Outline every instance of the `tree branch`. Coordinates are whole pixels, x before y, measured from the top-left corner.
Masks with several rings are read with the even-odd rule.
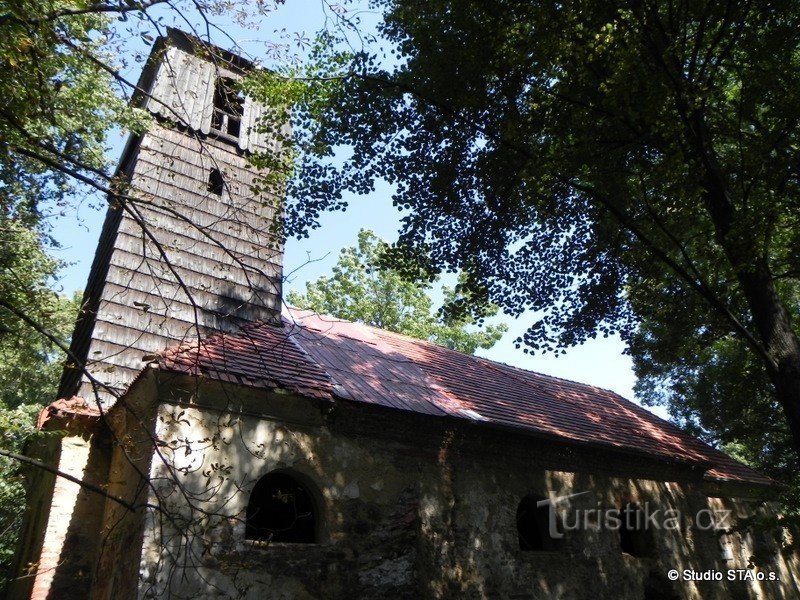
[[[4,456],[19,462],[45,471],[67,480],[117,503],[132,512],[142,508],[148,508],[160,510],[158,506],[147,503],[143,503],[138,505],[130,503],[118,497],[111,494],[99,486],[73,476],[58,469],[44,462],[19,454],[2,449],[0,449],[0,456]]]

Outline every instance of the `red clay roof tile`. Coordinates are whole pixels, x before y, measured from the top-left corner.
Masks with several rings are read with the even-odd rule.
[[[284,388],[306,396],[325,398],[337,397],[435,416],[447,416],[509,427],[573,443],[601,446],[651,456],[658,459],[695,463],[708,467],[707,478],[770,485],[775,482],[700,441],[639,406],[610,391],[587,385],[547,376],[453,351],[424,341],[358,324],[293,309],[282,327],[261,323],[250,324],[240,335],[216,334],[191,347],[183,346],[165,352],[160,362],[163,369],[219,378],[222,373],[239,378],[247,386]]]

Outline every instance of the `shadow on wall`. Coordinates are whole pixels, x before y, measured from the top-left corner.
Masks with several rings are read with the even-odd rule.
[[[80,487],[74,497],[74,510],[68,501],[70,494],[67,490],[78,485],[59,479],[54,496],[50,519],[51,527],[60,528],[62,523],[67,523],[62,551],[55,564],[60,566],[53,573],[48,599],[88,597],[93,578],[101,541],[97,533],[101,531],[106,498],[96,492],[85,487]],[[111,455],[110,442],[106,435],[98,434],[90,440],[76,437],[63,438],[59,466],[61,470],[80,477],[89,484],[102,486],[107,482]],[[81,450],[88,447],[88,452],[82,472],[74,472],[82,463]],[[70,517],[68,522],[53,518],[52,511],[65,511],[64,518]],[[50,575],[41,569],[36,582],[42,575],[46,578]]]
[[[250,287],[248,297],[241,293],[241,289],[231,284],[226,286],[213,295],[214,306],[210,308],[213,318],[210,327],[229,333],[239,333],[243,327],[255,321],[276,321],[276,313],[280,316],[280,306],[278,301],[280,290],[278,285],[271,282],[269,287],[255,285],[255,280],[262,280],[262,276],[254,277],[254,285]]]

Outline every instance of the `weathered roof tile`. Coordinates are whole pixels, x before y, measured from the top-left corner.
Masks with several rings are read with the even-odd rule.
[[[163,354],[161,368],[212,377],[214,373],[226,373],[258,387],[280,387],[308,396],[331,399],[336,397],[434,416],[447,416],[495,425],[505,426],[571,443],[604,447],[647,455],[662,460],[696,463],[707,467],[706,477],[717,480],[729,480],[770,485],[772,480],[721,453],[637,405],[608,390],[540,374],[453,351],[428,342],[358,324],[293,309],[282,327],[256,322],[237,335],[217,334],[191,347],[181,346]]]

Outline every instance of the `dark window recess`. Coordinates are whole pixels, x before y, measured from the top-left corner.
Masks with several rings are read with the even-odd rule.
[[[214,104],[212,116],[211,128],[217,132],[239,139],[244,103],[244,98],[234,88],[233,80],[226,78],[217,78],[214,94]]]
[[[283,473],[271,473],[260,479],[254,488],[248,504],[246,518],[246,539],[259,540],[281,543],[314,543],[316,524],[314,503],[308,491],[290,475]]]
[[[225,182],[222,174],[220,170],[216,168],[212,168],[210,172],[208,182],[208,191],[214,194],[218,195],[222,195],[225,186]]]
[[[521,551],[556,551],[560,549],[561,538],[552,537],[550,533],[550,510],[554,509],[549,503],[537,507],[537,503],[544,499],[530,495],[522,499],[517,509],[516,519],[518,534],[519,546]],[[560,536],[561,530],[556,519],[556,527]]]
[[[650,545],[645,520],[645,516],[639,505],[632,503],[627,503],[619,510],[620,526],[619,530],[621,551],[635,557],[643,557],[649,554]]]
[[[681,597],[675,592],[673,586],[674,584],[661,574],[652,571],[645,582],[645,586],[643,600],[680,600]]]

